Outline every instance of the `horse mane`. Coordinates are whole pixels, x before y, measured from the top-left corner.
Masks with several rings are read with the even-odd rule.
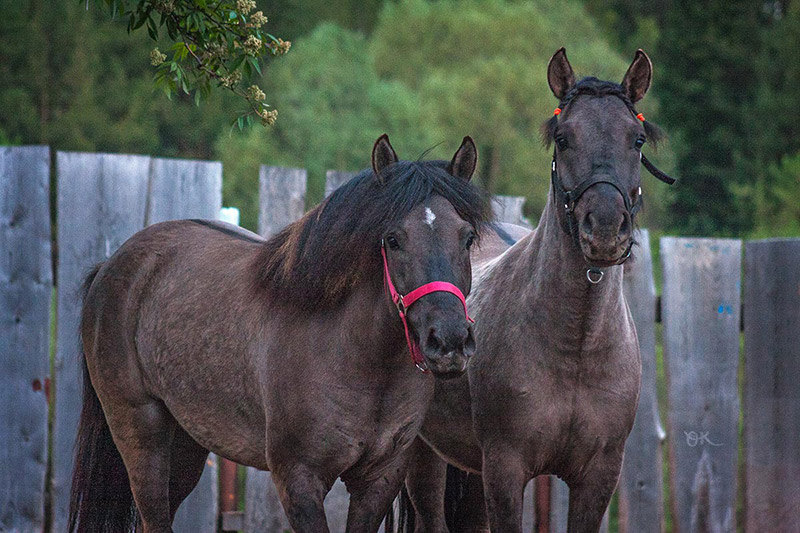
[[[399,223],[418,205],[434,195],[439,195],[449,201],[461,218],[471,224],[477,235],[490,218],[490,205],[485,194],[466,180],[449,175],[446,161],[400,161],[384,168],[379,181],[372,169],[364,170],[331,194],[326,200],[266,242],[258,254],[257,282],[271,295],[310,313],[332,307],[343,300],[357,284],[371,280],[380,285],[383,269],[380,251],[381,239],[390,228]]]
[[[637,111],[621,85],[613,82],[600,80],[595,77],[585,77],[580,80],[568,91],[560,102],[559,107],[563,113],[576,97],[582,95],[588,95],[597,97],[610,96],[615,96],[621,99],[633,116],[637,116]],[[540,131],[544,146],[549,148],[553,140],[558,123],[558,116],[554,115],[542,124]],[[655,147],[664,136],[663,131],[654,123],[644,120],[643,124],[648,141]]]

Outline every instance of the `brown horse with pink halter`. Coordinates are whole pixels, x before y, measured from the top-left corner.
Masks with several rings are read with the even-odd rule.
[[[73,481],[70,530],[129,532],[138,521],[144,533],[169,532],[176,510],[200,478],[209,451],[242,464],[270,471],[293,530],[304,532],[328,532],[322,501],[338,476],[352,494],[347,524],[348,531],[375,531],[403,481],[408,451],[433,395],[434,378],[461,374],[476,345],[463,298],[471,289],[470,249],[490,214],[485,196],[469,183],[478,159],[473,141],[466,137],[451,161],[399,161],[385,134],[374,145],[371,165],[302,218],[268,241],[237,227],[213,221],[184,220],[157,224],[136,234],[86,278],[81,327],[85,368],[84,397]],[[408,360],[410,347],[416,363],[431,370],[423,374]]]

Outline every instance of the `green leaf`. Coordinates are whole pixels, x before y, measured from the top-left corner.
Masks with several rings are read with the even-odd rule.
[[[246,56],[242,54],[235,58],[229,66],[229,70],[232,72],[236,70],[242,64],[245,59]]]

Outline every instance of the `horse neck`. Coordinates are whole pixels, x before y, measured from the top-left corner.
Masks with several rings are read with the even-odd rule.
[[[521,295],[522,305],[539,309],[538,314],[545,318],[536,327],[543,327],[554,343],[568,351],[583,350],[588,340],[605,337],[610,331],[611,321],[622,321],[624,316],[624,302],[622,292],[622,280],[623,266],[606,267],[601,283],[589,284],[586,275],[588,265],[572,237],[563,228],[557,216],[558,206],[553,204],[552,191],[537,228],[525,247],[517,257],[515,269],[526,282]]]
[[[408,359],[402,323],[384,288],[366,283],[355,289],[346,302],[338,320],[340,327],[349,329],[347,337],[357,348],[350,353],[354,364],[362,364],[374,370],[379,358],[390,366],[395,359]]]

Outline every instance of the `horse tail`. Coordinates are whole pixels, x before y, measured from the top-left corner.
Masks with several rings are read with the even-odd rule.
[[[446,484],[444,498],[444,505],[445,521],[449,531],[459,531],[459,516],[462,511],[461,504],[467,492],[467,485],[468,473],[448,464],[446,472]],[[391,516],[387,515],[387,531],[391,531],[388,526],[391,520],[392,525],[396,524],[396,533],[413,533],[415,529],[415,509],[404,484],[399,495],[397,519],[395,518],[393,508],[390,512]]]
[[[404,485],[400,492],[398,506],[397,533],[413,533],[415,530],[415,511],[406,487]]]
[[[69,517],[69,532],[131,532],[136,525],[137,515],[128,478],[121,456],[115,445],[97,394],[91,382],[85,356],[80,358],[83,371],[83,402],[76,444],[76,452],[71,489]],[[82,286],[82,295],[84,300],[93,281],[103,263],[95,266],[86,278]]]
[[[445,521],[450,531],[458,531],[459,517],[461,511],[461,504],[467,492],[467,483],[468,473],[459,469],[452,465],[448,464],[446,474],[445,496],[444,503]]]

